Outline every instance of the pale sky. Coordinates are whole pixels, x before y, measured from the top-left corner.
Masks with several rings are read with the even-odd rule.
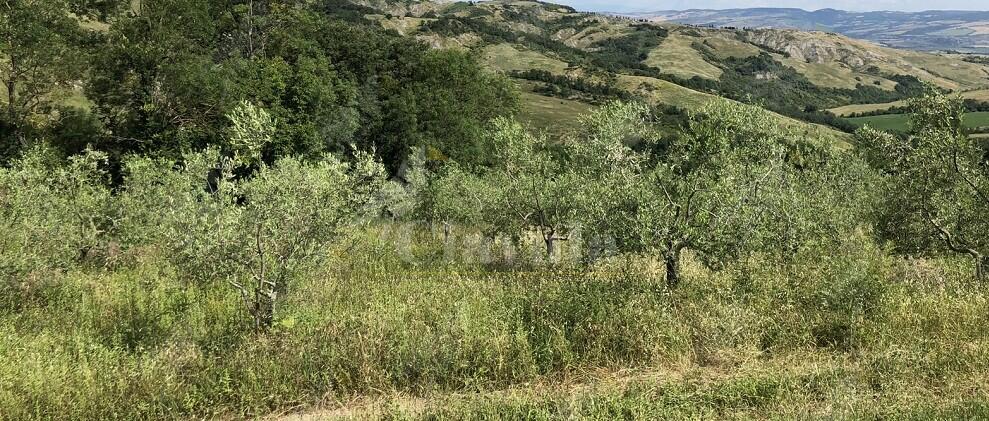
[[[933,9],[944,10],[974,10],[989,11],[989,0],[941,0],[934,2],[927,0],[871,0],[867,1],[857,0],[642,0],[620,1],[592,0],[556,0],[551,2],[571,5],[579,10],[594,11],[612,11],[621,12],[696,9],[721,9],[763,7],[778,7],[799,8],[807,10],[814,10],[826,8],[855,11],[893,10],[898,11],[920,11]]]

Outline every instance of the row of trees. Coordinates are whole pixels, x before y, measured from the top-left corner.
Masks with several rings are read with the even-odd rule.
[[[727,101],[713,102],[691,118],[682,133],[662,137],[647,107],[628,103],[612,103],[583,118],[580,131],[560,144],[532,134],[514,120],[497,120],[488,141],[499,152],[495,167],[474,169],[451,165],[433,181],[429,217],[482,229],[490,236],[503,235],[520,242],[525,233],[537,233],[551,259],[557,243],[577,232],[592,245],[587,254],[636,252],[663,257],[669,287],[678,285],[681,252],[689,248],[713,267],[753,252],[786,261],[804,249],[833,245],[856,233],[866,232],[903,254],[958,253],[972,257],[977,280],[989,277],[989,147],[965,135],[961,122],[965,111],[960,102],[931,87],[924,96],[912,102],[914,132],[907,140],[868,128],[858,131],[853,151],[821,143],[781,127],[765,111]]]
[[[681,133],[664,133],[650,108],[634,103],[611,103],[584,117],[579,130],[559,143],[532,133],[513,119],[496,119],[478,142],[496,154],[489,166],[449,161],[437,168],[415,153],[402,180],[386,181],[386,168],[367,153],[355,148],[346,161],[329,156],[314,161],[283,157],[268,165],[262,152],[277,139],[280,127],[273,114],[251,102],[240,102],[228,115],[224,135],[227,152],[212,148],[176,159],[133,155],[124,160],[121,180],[111,184],[107,154],[90,150],[61,165],[50,149],[36,148],[0,173],[0,273],[7,283],[91,261],[111,265],[118,255],[149,249],[158,251],[191,282],[228,284],[239,293],[257,330],[272,326],[279,296],[291,291],[292,280],[327,257],[328,247],[346,230],[383,213],[413,221],[437,222],[521,242],[538,235],[551,262],[559,243],[580,235],[588,260],[607,253],[640,253],[655,256],[665,263],[667,287],[675,289],[681,281],[682,252],[690,250],[712,269],[754,254],[783,264],[806,252],[837,247],[849,236],[873,234],[905,254],[957,252],[974,258],[977,278],[985,279],[989,242],[989,152],[961,132],[961,103],[933,90],[913,104],[915,133],[908,143],[883,132],[863,128],[853,150],[817,141],[780,127],[767,111],[725,100],[713,102],[689,118]]]
[[[770,114],[755,108],[723,100],[708,106],[692,119],[685,133],[662,138],[647,107],[629,103],[611,103],[583,119],[581,132],[559,145],[529,133],[515,121],[497,120],[490,138],[499,155],[494,167],[472,171],[456,166],[446,169],[434,183],[433,217],[480,228],[490,235],[504,235],[517,239],[529,230],[538,233],[550,258],[554,255],[555,242],[567,240],[574,231],[598,244],[609,244],[610,251],[652,253],[662,257],[667,267],[667,283],[674,288],[679,281],[680,254],[689,247],[713,265],[747,252],[760,251],[784,258],[817,241],[837,241],[868,221],[870,172],[863,162],[851,154],[834,151],[830,146],[814,144],[797,133],[779,129]]]
[[[90,264],[126,264],[121,256],[152,250],[173,264],[187,281],[206,285],[227,284],[238,292],[257,331],[271,327],[279,295],[290,290],[289,282],[327,257],[328,248],[341,234],[375,211],[370,207],[385,182],[385,168],[368,154],[357,151],[349,164],[329,155],[317,161],[283,157],[270,165],[261,160],[260,151],[274,140],[277,126],[267,111],[244,102],[229,114],[228,137],[237,148],[231,156],[215,148],[186,154],[179,160],[130,155],[123,162],[123,179],[116,188],[111,188],[107,153],[88,150],[62,166],[52,148],[33,147],[11,167],[0,169],[0,291],[4,299],[22,279]]]

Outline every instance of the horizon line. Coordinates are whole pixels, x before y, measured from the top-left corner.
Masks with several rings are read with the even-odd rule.
[[[599,13],[645,13],[668,12],[707,11],[726,11],[749,10],[758,10],[762,9],[771,10],[798,10],[811,13],[830,10],[848,13],[889,13],[912,14],[918,14],[934,12],[985,12],[989,13],[989,10],[969,9],[929,9],[917,11],[887,10],[869,10],[861,11],[830,8],[824,8],[812,10],[796,7],[775,7],[761,6],[759,7],[715,8],[666,9],[650,9],[632,10],[621,12],[602,10],[596,11]]]

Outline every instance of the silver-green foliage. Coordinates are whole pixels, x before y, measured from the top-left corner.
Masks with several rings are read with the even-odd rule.
[[[582,171],[582,219],[588,230],[596,235],[612,237],[620,251],[643,251],[663,256],[667,267],[667,282],[672,286],[678,282],[680,253],[691,248],[710,264],[722,264],[744,253],[763,252],[786,259],[802,247],[816,241],[836,240],[857,227],[868,207],[868,168],[854,157],[808,139],[804,134],[782,128],[767,111],[723,100],[709,104],[690,120],[689,127],[680,135],[657,140],[644,107],[627,104],[610,104],[585,120],[585,133],[570,146],[575,167]],[[636,149],[650,151],[637,154]]]
[[[693,116],[684,132],[662,138],[647,106],[631,103],[611,103],[582,118],[581,129],[561,145],[553,145],[527,132],[520,124],[505,119],[495,123],[491,137],[499,159],[492,169],[474,172],[451,166],[433,185],[434,209],[441,217],[477,226],[492,233],[517,237],[529,230],[539,231],[551,255],[554,242],[577,230],[594,245],[612,244],[616,252],[643,252],[663,257],[667,267],[668,284],[678,283],[681,252],[686,249],[694,250],[711,266],[720,266],[747,253],[765,253],[779,259],[788,259],[803,248],[825,241],[836,242],[864,224],[871,204],[868,184],[873,172],[858,158],[800,132],[782,127],[768,111],[729,101],[715,101]]]
[[[90,252],[105,244],[104,234],[110,223],[110,191],[105,185],[106,154],[90,151],[70,159],[68,163],[62,164],[44,147],[36,147],[29,151],[10,168],[0,168],[0,275],[23,277],[33,272],[65,269],[78,262]]]
[[[493,122],[490,138],[491,145],[495,150],[496,164],[491,168],[473,172],[452,165],[434,185],[433,210],[439,218],[473,225],[490,235],[504,235],[518,241],[529,232],[536,231],[544,243],[548,257],[554,257],[556,241],[567,241],[577,219],[580,202],[576,196],[582,179],[552,152],[547,139],[532,134],[516,120],[498,119]]]
[[[426,167],[426,157],[423,149],[412,148],[406,162],[400,170],[398,176],[384,183],[374,196],[371,203],[372,207],[395,220],[416,220],[429,217],[428,210],[430,206],[429,201],[431,197],[428,193],[431,174]]]
[[[230,124],[228,136],[228,145],[234,155],[234,159],[248,164],[252,164],[260,161],[263,148],[272,141],[275,133],[276,121],[266,110],[248,101],[243,101],[231,111],[228,117]]]
[[[126,163],[127,178],[117,200],[120,209],[119,236],[126,246],[158,246],[189,277],[204,282],[227,282],[240,291],[259,328],[271,325],[277,295],[288,288],[288,282],[301,271],[319,263],[325,255],[327,247],[347,226],[356,221],[383,179],[381,166],[362,154],[357,164],[346,164],[331,157],[315,162],[305,162],[292,158],[284,158],[269,166],[262,164],[252,176],[244,178],[233,177],[234,161],[223,157],[213,149],[201,153],[187,154],[180,168],[172,168],[169,163],[148,158],[134,158]]]
[[[856,136],[874,165],[884,170],[886,184],[884,205],[881,210],[884,231],[897,245],[909,252],[943,250],[968,255],[974,259],[977,277],[987,278],[987,257],[989,253],[989,152],[973,138],[966,136],[962,127],[963,109],[959,99],[949,97],[930,86],[926,95],[911,102],[913,113],[911,120],[913,135],[906,139],[900,139],[892,135],[867,128],[860,130]]]
[[[582,118],[580,130],[558,146],[529,133],[516,122],[501,120],[495,123],[490,137],[498,155],[498,163],[488,170],[468,171],[451,164],[432,185],[433,210],[440,218],[473,225],[493,234],[517,237],[532,229],[539,232],[551,255],[554,243],[577,231],[595,245],[611,244],[616,252],[644,252],[664,257],[669,285],[677,284],[681,251],[692,248],[709,264],[719,266],[746,253],[761,252],[786,260],[805,247],[824,241],[834,242],[863,225],[871,203],[868,185],[873,173],[857,157],[783,126],[765,110],[728,101],[715,101],[692,117],[685,132],[663,138],[647,106],[633,103],[611,103]]]
[[[264,110],[245,102],[231,116],[230,157],[215,149],[185,154],[179,163],[147,157],[125,157],[122,167],[123,180],[115,195],[110,193],[106,154],[90,151],[62,162],[42,146],[29,151],[9,168],[0,168],[0,273],[11,280],[42,271],[69,269],[87,257],[105,252],[102,257],[136,256],[148,252],[160,252],[179,268],[186,278],[203,282],[228,282],[241,288],[246,301],[273,300],[291,277],[307,266],[318,263],[327,246],[346,226],[373,211],[372,199],[378,195],[384,178],[384,168],[367,153],[357,152],[352,165],[331,157],[310,163],[286,157],[269,166],[261,161],[260,150],[270,140],[275,122]]]
[[[191,278],[206,280],[221,276],[231,270],[229,259],[224,258],[223,245],[226,239],[235,235],[233,229],[241,211],[236,205],[237,191],[231,176],[232,164],[229,159],[224,159],[215,148],[200,152],[186,154],[180,164],[146,157],[132,157],[123,164],[125,179],[116,198],[119,215],[116,226],[118,239],[125,250],[144,247],[160,249]]]

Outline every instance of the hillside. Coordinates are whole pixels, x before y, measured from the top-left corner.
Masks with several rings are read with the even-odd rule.
[[[380,12],[367,14],[367,18],[404,35],[417,37],[434,47],[464,49],[478,52],[490,68],[522,81],[533,94],[598,105],[609,98],[638,96],[668,107],[691,109],[700,104],[695,98],[713,95],[760,104],[772,111],[807,122],[825,124],[849,132],[853,127],[829,114],[816,111],[860,104],[876,104],[900,101],[918,94],[922,80],[955,92],[989,88],[989,67],[954,57],[889,48],[831,33],[765,29],[717,29],[662,22],[651,22],[579,12],[569,7],[532,1],[494,1],[478,3],[417,3],[413,6],[380,0],[361,3]],[[667,96],[644,93],[640,83],[628,83],[629,77],[648,78],[674,87]]]
[[[659,21],[670,21],[688,24],[758,28],[788,28],[804,30],[837,32],[854,38],[863,39],[893,47],[929,51],[955,50],[973,53],[989,53],[989,12],[963,11],[928,11],[912,13],[902,12],[852,12],[830,9],[811,11],[789,8],[752,8],[747,9],[663,11],[629,14],[637,18]]]
[[[804,63],[808,65],[824,65],[850,72],[852,77],[868,78],[879,73],[914,76],[952,90],[967,90],[977,87],[986,86],[989,81],[989,70],[983,65],[967,62],[944,56],[878,46],[870,42],[852,39],[832,33],[812,32],[805,32],[793,30],[763,30],[744,31],[744,36],[749,42],[777,50],[789,55],[785,63],[798,67]]]
[[[974,69],[948,57],[874,49],[870,44],[812,32],[724,30],[632,21],[539,2],[437,3],[402,0],[177,0],[125,1],[11,0],[0,9],[0,147],[0,421],[99,420],[718,420],[779,419],[920,420],[989,419],[989,89]]]
[[[903,107],[907,105],[907,101],[895,101],[897,102],[873,104],[858,104],[839,107],[829,110],[838,116],[846,116],[854,114],[877,112],[886,111],[896,107]],[[975,90],[971,91],[966,91],[959,94],[963,99],[981,102],[985,102],[989,101],[989,90]]]

